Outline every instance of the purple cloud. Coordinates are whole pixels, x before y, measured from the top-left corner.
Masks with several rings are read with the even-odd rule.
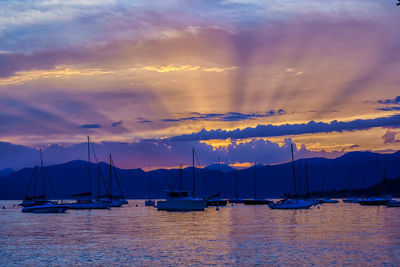
[[[102,128],[102,125],[98,124],[84,124],[79,126],[81,127],[79,128],[92,129]]]
[[[400,140],[396,140],[395,137],[398,133],[398,132],[391,131],[390,129],[387,129],[385,133],[382,137],[382,138],[384,142],[384,144],[397,143],[399,143],[400,141]]]
[[[400,126],[400,114],[372,119],[358,119],[347,122],[333,120],[329,123],[311,121],[306,124],[286,124],[278,126],[269,124],[267,125],[259,125],[254,128],[249,127],[244,129],[238,129],[230,131],[222,130],[220,129],[208,131],[204,129],[199,132],[190,134],[186,134],[169,138],[172,141],[185,141],[200,140],[223,139],[231,138],[236,139],[260,137],[269,137],[291,135],[310,133],[324,133],[349,131],[369,129],[375,127],[393,127]]]
[[[192,113],[194,116],[178,118],[174,119],[163,119],[162,122],[172,122],[189,121],[193,120],[216,121],[235,121],[252,120],[257,118],[261,118],[268,117],[285,114],[285,112],[282,108],[278,110],[271,110],[265,113],[241,113],[237,112],[217,113]]]

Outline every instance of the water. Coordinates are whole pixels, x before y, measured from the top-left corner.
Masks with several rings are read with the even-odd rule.
[[[372,207],[346,203],[332,204],[325,204],[319,208],[314,207],[309,210],[271,210],[266,206],[250,206],[238,205],[220,208],[219,212],[214,207],[202,212],[171,213],[144,206],[144,201],[131,200],[129,205],[109,210],[70,211],[66,214],[27,214],[20,212],[20,208],[11,206],[17,201],[0,201],[1,208],[4,204],[7,208],[0,210],[0,266],[85,266],[89,265],[100,266],[151,266],[232,265],[237,266],[270,265],[382,265],[400,265],[400,208]]]

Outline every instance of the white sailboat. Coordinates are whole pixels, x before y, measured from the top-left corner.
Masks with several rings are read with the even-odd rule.
[[[311,199],[301,199],[297,198],[297,192],[296,179],[294,163],[293,146],[293,144],[291,144],[292,164],[293,175],[294,187],[294,198],[281,200],[275,203],[269,203],[268,206],[272,209],[307,209],[314,205],[314,201]]]
[[[109,209],[110,207],[110,203],[100,201],[96,200],[93,199],[92,188],[91,162],[90,161],[90,138],[88,135],[87,139],[88,143],[88,168],[89,188],[89,192],[82,193],[73,195],[76,199],[76,202],[72,203],[65,203],[64,205],[69,209]]]
[[[167,196],[166,200],[161,200],[157,201],[156,207],[158,210],[175,211],[203,211],[207,206],[207,200],[202,199],[198,198],[194,198],[195,192],[195,177],[193,174],[193,188],[192,195],[189,191],[183,190],[183,166],[181,165],[178,176],[179,184],[178,190],[174,190],[174,189],[167,191]],[[194,148],[192,151],[194,158]]]
[[[68,209],[64,204],[59,204],[55,201],[51,201],[46,198],[46,186],[42,153],[40,149],[41,171],[42,195],[37,195],[36,193],[37,179],[38,181],[37,172],[37,166],[34,170],[27,187],[25,194],[25,198],[23,202],[18,205],[23,206],[22,212],[27,213],[63,213]],[[29,196],[28,192],[32,183],[33,181],[33,189],[34,193],[33,196]],[[56,196],[54,189],[49,178],[48,179],[48,183],[50,186],[54,196]]]

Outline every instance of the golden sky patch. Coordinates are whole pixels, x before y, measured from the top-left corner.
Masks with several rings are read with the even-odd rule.
[[[23,84],[31,81],[43,79],[63,79],[70,78],[74,76],[93,76],[98,75],[111,74],[115,71],[107,71],[100,69],[90,69],[78,68],[74,66],[61,65],[54,68],[55,69],[45,70],[40,70],[20,71],[16,72],[13,76],[6,78],[0,79],[0,87]]]

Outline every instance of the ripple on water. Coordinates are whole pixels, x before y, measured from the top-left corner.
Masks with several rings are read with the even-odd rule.
[[[280,210],[271,210],[265,206],[254,207],[238,205],[222,208],[218,211],[211,209],[204,212],[175,213],[159,211],[151,207],[144,207],[142,201],[130,201],[130,205],[109,210],[70,211],[66,214],[23,214],[18,207],[12,207],[15,201],[1,201],[7,208],[0,211],[0,265],[10,266],[69,265],[180,265],[188,266],[199,265],[299,265],[304,264],[329,265],[359,265],[363,264],[386,265],[397,265],[400,261],[400,209],[381,207],[369,207],[344,203],[323,205],[320,209],[284,211]]]

